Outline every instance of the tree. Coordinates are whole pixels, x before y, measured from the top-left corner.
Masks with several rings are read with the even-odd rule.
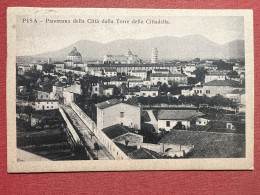
[[[192,61],[196,62],[200,62],[200,58],[196,58]]]
[[[205,78],[205,74],[207,74],[207,71],[203,68],[205,67],[201,67],[197,68],[194,72],[195,73],[197,82],[203,82]]]
[[[181,130],[185,129],[185,126],[181,124],[183,123],[180,121],[178,121],[174,127],[173,128],[173,129],[177,129]]]
[[[118,87],[114,86],[113,90],[113,94],[114,96],[118,96],[121,92],[121,91]]]
[[[161,86],[160,91],[166,93],[170,90],[169,89],[166,83],[165,83]]]
[[[227,75],[230,79],[233,78],[239,78],[239,76],[237,72],[235,71],[231,71],[227,73]]]
[[[172,95],[176,95],[181,93],[181,90],[176,83],[172,83],[171,88],[170,86],[169,91]]]

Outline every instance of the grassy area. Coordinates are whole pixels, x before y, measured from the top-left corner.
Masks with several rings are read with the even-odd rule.
[[[87,156],[84,150],[80,145],[76,144],[72,141],[70,136],[67,130],[66,125],[64,121],[59,112],[50,112],[51,113],[50,117],[46,112],[42,115],[47,115],[48,117],[44,119],[43,124],[38,124],[37,127],[42,127],[38,129],[30,126],[30,122],[23,121],[20,118],[17,122],[17,147],[21,149],[43,157],[52,160],[88,160]]]

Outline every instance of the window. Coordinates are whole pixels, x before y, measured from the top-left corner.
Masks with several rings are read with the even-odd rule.
[[[206,90],[206,94],[210,94],[210,90]]]
[[[169,127],[170,127],[170,121],[166,121],[166,126]]]
[[[48,95],[46,95],[46,98],[48,98]]]
[[[123,118],[124,116],[124,112],[120,112],[120,118]]]
[[[227,129],[233,129],[233,127],[232,123],[227,123]]]
[[[43,98],[43,95],[41,95],[41,98]]]
[[[153,96],[156,96],[156,93],[153,93]]]
[[[97,88],[95,88],[95,91],[97,91]]]

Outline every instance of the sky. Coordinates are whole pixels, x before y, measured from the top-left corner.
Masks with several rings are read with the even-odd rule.
[[[117,18],[113,17],[109,18],[114,21],[114,24],[90,23],[86,23],[87,19],[92,19],[91,17],[83,18],[84,23],[72,23],[68,24],[50,23],[46,23],[46,19],[52,20],[69,19],[71,20],[80,18],[77,16],[39,16],[33,19],[37,19],[38,23],[23,23],[23,19],[30,17],[22,16],[17,16],[17,29],[16,33],[17,50],[16,52],[17,56],[30,55],[34,55],[64,48],[80,40],[87,40],[105,43],[120,39],[144,39],[163,36],[172,36],[181,37],[196,34],[202,34],[210,40],[219,44],[223,44],[238,39],[244,39],[244,22],[243,17],[237,16],[207,16],[189,17],[185,16],[175,17],[140,17],[136,18],[130,17],[121,17],[120,20],[129,20],[130,24],[119,24],[115,23]],[[146,24],[145,20],[157,20],[159,19],[169,21],[169,24]],[[138,19],[143,20],[144,24],[131,24],[132,19]],[[95,18],[101,22],[104,17],[100,17]]]

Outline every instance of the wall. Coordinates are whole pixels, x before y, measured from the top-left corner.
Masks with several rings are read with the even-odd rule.
[[[63,91],[64,102],[65,104],[70,105],[72,102],[73,104],[74,98],[74,93],[69,92],[67,91]]]
[[[70,105],[71,107],[82,120],[89,128],[89,129],[93,131],[95,124],[95,122],[90,119],[74,102],[73,101]]]
[[[142,142],[142,146],[140,147],[144,148],[154,151],[158,153],[162,152],[161,151],[161,146],[158,144],[143,143]]]
[[[141,96],[148,97],[149,96],[154,97],[158,96],[158,91],[141,91],[140,94]]]
[[[240,89],[239,88],[235,88],[227,86],[203,86],[203,93],[210,97],[212,97],[218,94],[223,95],[221,96],[225,96],[228,92],[229,93],[234,90],[236,89]],[[206,90],[208,90],[211,92],[207,94],[206,94]]]
[[[162,82],[160,83],[165,84],[163,83],[168,84],[168,77],[164,76],[166,77],[151,77],[151,81],[153,85],[157,85],[158,82]]]
[[[128,126],[132,126],[136,128],[136,129],[140,129],[141,125],[141,118],[140,113],[141,115],[141,111],[140,107],[130,105],[123,103],[122,103],[103,109],[102,114],[104,115],[98,115],[102,113],[101,112],[97,112],[97,122],[99,126],[97,127],[100,129],[102,129],[116,124],[120,124],[123,123],[123,125]],[[120,112],[124,112],[124,117],[120,117]],[[103,123],[99,121],[103,119]]]
[[[98,129],[94,121],[93,121],[78,107],[75,103],[71,103],[71,107],[78,115],[81,119],[95,135],[99,140],[107,149],[112,156],[117,160],[121,160],[130,159],[123,151],[118,148],[116,144],[101,131],[101,129]]]
[[[225,80],[226,76],[225,78],[225,75],[205,75],[205,83],[215,80]]]
[[[159,130],[160,128],[164,129],[168,131],[174,127],[177,123],[178,121],[182,122],[182,125],[185,125],[186,129],[190,127],[190,121],[180,120],[158,120],[158,126]],[[166,125],[166,121],[170,121],[170,127],[167,127]]]
[[[175,151],[182,151],[184,150],[186,154],[193,148],[195,147],[192,145],[187,145],[173,144],[165,143],[161,143],[160,142],[161,152],[165,152],[166,149],[170,148],[174,150]]]
[[[53,110],[58,108],[59,106],[57,101],[41,101],[43,102],[39,101],[40,102],[36,101],[35,104],[34,108],[36,109],[34,110]]]
[[[69,130],[75,142],[80,142],[80,139],[78,135],[68,119],[62,108],[59,108],[59,112],[60,112],[63,118],[66,123]]]
[[[40,100],[49,100],[50,98],[50,94],[46,92],[41,91],[37,91],[37,99]]]

